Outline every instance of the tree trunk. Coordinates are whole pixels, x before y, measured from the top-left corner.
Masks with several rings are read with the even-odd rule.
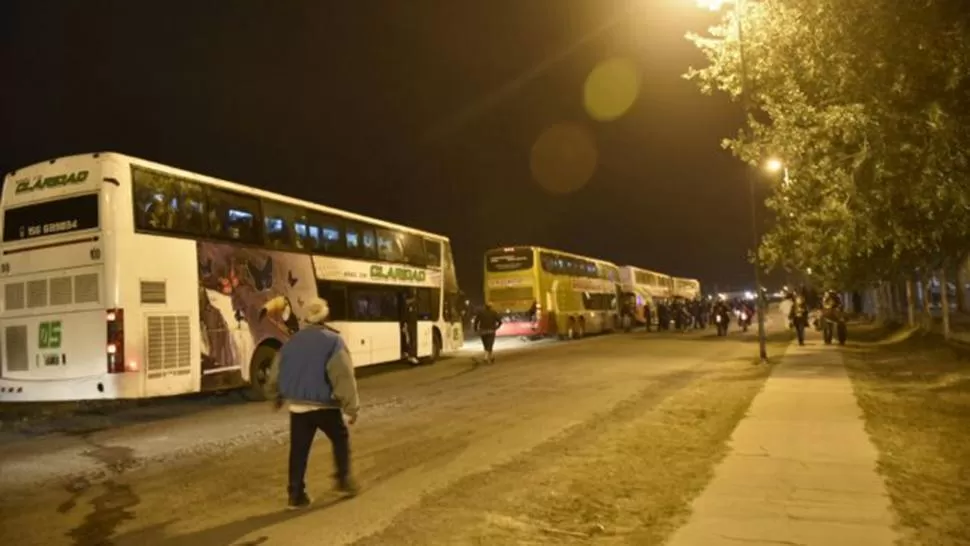
[[[970,254],[966,258],[960,261],[956,271],[955,283],[956,285],[956,302],[958,311],[962,313],[969,313],[968,304],[965,289],[970,273]]]
[[[921,320],[923,329],[932,330],[932,317],[930,303],[931,303],[930,284],[930,280],[926,274],[920,271],[919,276],[919,285],[920,285],[922,316]]]
[[[949,340],[950,338],[950,315],[948,289],[946,266],[944,266],[939,273],[940,288],[941,296],[942,318],[942,327],[944,339]]]
[[[895,317],[900,323],[903,321],[905,305],[900,289],[900,284],[898,281],[894,281],[891,286],[894,304],[894,311]]]
[[[907,314],[908,324],[911,328],[916,326],[915,318],[915,309],[913,280],[910,277],[905,282],[905,291],[907,306]]]

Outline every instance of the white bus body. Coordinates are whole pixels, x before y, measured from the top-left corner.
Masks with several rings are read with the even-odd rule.
[[[0,401],[49,401],[156,397],[249,385],[254,397],[266,396],[266,375],[277,349],[299,325],[304,303],[319,295],[330,302],[333,327],[341,333],[357,367],[401,360],[407,339],[417,339],[416,357],[433,357],[460,349],[463,340],[457,282],[448,238],[117,154],[104,153],[72,156],[37,164],[6,175],[2,197],[0,281],[4,284],[0,331]],[[400,322],[404,307],[418,318]]]

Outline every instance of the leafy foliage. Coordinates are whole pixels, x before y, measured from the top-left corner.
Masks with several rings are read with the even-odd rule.
[[[962,0],[736,0],[735,6],[709,34],[688,36],[705,54],[709,64],[686,74],[706,93],[722,92],[749,105],[746,130],[723,144],[739,158],[755,167],[773,155],[784,159],[792,183],[781,185],[768,203],[778,219],[760,243],[759,254],[766,267],[805,271],[809,267],[821,282],[845,286],[858,286],[901,275],[915,267],[935,267],[970,250],[970,43],[970,15],[962,10]]]

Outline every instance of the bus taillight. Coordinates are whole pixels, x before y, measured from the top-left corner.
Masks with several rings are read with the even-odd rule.
[[[106,331],[107,335],[106,344],[106,351],[108,366],[108,373],[121,373],[126,372],[124,352],[124,316],[123,309],[108,309],[106,316]]]

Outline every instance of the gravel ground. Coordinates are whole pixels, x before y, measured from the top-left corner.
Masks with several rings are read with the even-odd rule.
[[[519,544],[584,542],[590,535],[605,543],[655,544],[681,521],[693,496],[705,485],[728,437],[767,374],[751,362],[757,347],[737,334],[726,340],[692,334],[631,334],[503,352],[495,365],[480,365],[468,358],[453,358],[431,367],[390,369],[361,378],[361,394],[366,403],[361,422],[352,431],[355,470],[365,489],[359,497],[341,503],[327,492],[331,470],[327,441],[317,442],[307,481],[318,497],[310,511],[284,512],[286,451],[285,414],[272,413],[265,404],[204,405],[105,429],[7,442],[0,450],[0,543],[97,545],[360,544]]]

